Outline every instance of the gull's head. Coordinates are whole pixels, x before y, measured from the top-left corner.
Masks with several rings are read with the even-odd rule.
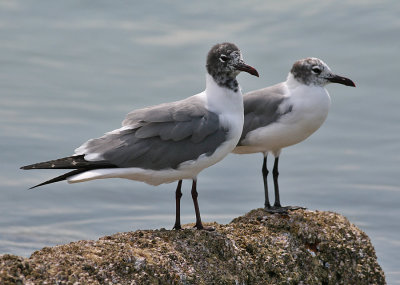
[[[236,77],[242,70],[258,77],[258,73],[256,69],[248,65],[244,62],[243,57],[240,51],[236,45],[231,43],[220,43],[222,44],[217,44],[212,47],[208,54],[206,67],[208,72],[216,81],[219,84],[236,78]]]
[[[349,86],[356,87],[353,81],[345,77],[340,76],[333,73],[332,72],[328,65],[321,60],[317,58],[305,58],[295,62],[290,72],[294,78],[299,82],[306,85],[314,86],[318,86],[322,87],[330,83],[337,83]]]

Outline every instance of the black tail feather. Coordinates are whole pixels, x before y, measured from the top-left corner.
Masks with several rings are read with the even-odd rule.
[[[65,180],[69,177],[86,171],[89,169],[77,169],[72,171],[71,171],[62,175],[56,177],[44,182],[29,188],[30,189],[31,189],[48,184],[49,184]]]
[[[21,167],[20,169],[28,170],[35,169],[74,169],[74,170],[54,178],[37,185],[28,189],[31,189],[48,184],[66,180],[68,177],[91,170],[95,169],[104,168],[116,168],[117,166],[106,161],[88,161],[84,159],[84,155],[77,155],[44,162],[34,164]]]
[[[49,161],[37,163],[21,167],[20,169],[28,170],[33,169],[79,169],[83,168],[87,169],[102,168],[112,168],[116,167],[116,166],[106,161],[88,161],[84,159],[84,155],[78,155],[76,156],[71,156]]]

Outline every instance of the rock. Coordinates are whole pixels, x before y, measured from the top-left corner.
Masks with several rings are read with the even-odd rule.
[[[293,211],[288,215],[267,214],[260,208],[233,220],[230,224],[222,225],[215,223],[206,224],[215,228],[214,232],[193,230],[191,224],[181,231],[169,230],[141,230],[102,237],[97,241],[80,241],[35,251],[29,259],[7,254],[0,256],[0,284],[238,284],[386,284],[383,272],[377,261],[374,249],[367,235],[342,216],[337,213],[302,210]]]

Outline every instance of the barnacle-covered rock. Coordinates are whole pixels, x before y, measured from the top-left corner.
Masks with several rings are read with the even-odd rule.
[[[96,241],[79,241],[34,252],[29,259],[6,254],[0,257],[0,284],[385,284],[384,274],[377,261],[374,249],[367,235],[342,216],[337,213],[301,210],[291,212],[287,215],[268,214],[260,208],[233,220],[230,224],[224,225],[208,223],[217,230],[211,232],[192,229],[192,225],[186,225],[184,230],[142,230],[103,237]]]

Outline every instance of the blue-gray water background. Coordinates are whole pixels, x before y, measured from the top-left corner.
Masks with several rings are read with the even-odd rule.
[[[259,69],[260,79],[243,73],[238,77],[244,93],[283,81],[295,60],[310,56],[322,58],[336,73],[354,79],[358,88],[332,84],[327,87],[332,97],[332,107],[326,123],[308,141],[282,151],[280,165],[281,197],[283,204],[302,205],[312,209],[333,211],[343,214],[370,236],[389,284],[400,284],[400,209],[400,95],[398,90],[400,69],[400,1],[237,1],[199,1],[195,3],[176,1],[172,5],[162,1],[1,1],[0,7],[0,252],[28,256],[39,248],[84,239],[93,239],[120,231],[166,227],[171,229],[174,219],[174,183],[153,187],[142,183],[125,180],[103,180],[71,185],[60,183],[29,191],[29,187],[61,173],[57,171],[23,171],[18,168],[23,165],[70,155],[76,147],[87,140],[119,127],[124,116],[131,110],[153,104],[182,99],[203,90],[205,85],[205,57],[210,47],[217,42],[232,41],[240,47],[247,62]],[[230,155],[222,162],[202,172],[199,177],[199,197],[203,220],[224,223],[263,204],[261,169],[262,155],[256,154],[246,156]],[[194,222],[194,211],[189,193],[190,183],[185,181],[182,207],[184,223]]]

